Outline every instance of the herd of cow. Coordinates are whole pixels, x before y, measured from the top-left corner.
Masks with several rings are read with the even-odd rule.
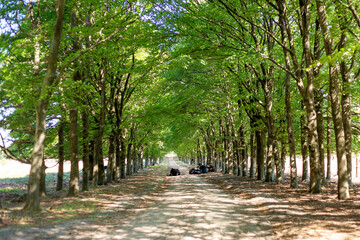
[[[211,172],[216,172],[216,168],[212,165],[205,165],[199,164],[196,168],[192,168],[189,172],[189,174],[199,174]],[[169,176],[176,176],[180,175],[180,171],[179,169],[171,168]]]

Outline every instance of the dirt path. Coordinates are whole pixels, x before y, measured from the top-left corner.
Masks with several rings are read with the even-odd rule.
[[[262,211],[249,199],[243,198],[207,181],[204,175],[189,175],[187,168],[178,166],[175,162],[170,160],[169,167],[179,168],[183,175],[174,177],[167,177],[162,193],[145,195],[138,199],[135,207],[125,213],[120,211],[116,215],[116,211],[98,216],[104,220],[95,220],[89,219],[70,221],[53,226],[37,227],[4,231],[0,231],[0,239],[135,239],[236,239],[272,239],[271,224],[264,219]]]

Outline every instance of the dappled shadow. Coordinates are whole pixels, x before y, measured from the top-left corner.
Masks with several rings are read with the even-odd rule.
[[[358,188],[351,189],[352,200],[338,201],[337,196],[336,185],[332,184],[328,184],[323,187],[324,194],[309,194],[307,191],[307,185],[303,184],[297,189],[293,189],[286,185],[270,183],[266,183],[256,180],[228,175],[216,174],[218,175],[208,175],[207,177],[210,181],[218,184],[232,192],[239,195],[252,200],[253,203],[258,202],[260,209],[261,207],[274,228],[275,234],[282,239],[360,239],[360,217],[360,201],[358,193]]]
[[[215,185],[207,183],[200,177],[196,175],[182,175],[171,180],[169,184],[168,189],[159,199],[159,204],[132,219],[125,220],[123,228],[113,230],[124,239],[262,239],[271,237],[270,225],[260,215],[257,206],[241,204],[241,200],[235,197],[231,197]]]
[[[223,190],[217,186],[206,181],[202,175],[188,175],[186,168],[180,168],[182,175],[174,177],[167,176],[161,182],[158,176],[150,173],[147,177],[142,174],[132,176],[123,182],[106,188],[108,190],[100,189],[95,193],[86,193],[90,196],[83,196],[87,203],[96,204],[97,200],[101,205],[102,211],[83,220],[79,219],[53,225],[44,225],[40,227],[18,231],[12,235],[11,239],[21,239],[25,236],[31,236],[33,240],[37,238],[46,239],[271,239],[272,231],[268,221],[262,217],[263,213],[254,205],[249,202],[245,203],[242,199]],[[157,190],[143,194],[146,189],[153,189]],[[114,193],[121,189],[120,193]]]
[[[197,175],[189,175],[187,168],[179,166],[171,162],[170,167],[180,168],[181,176],[166,176],[170,169],[152,168],[131,176],[119,182],[98,188],[74,198],[59,199],[43,203],[46,210],[41,216],[33,217],[40,222],[32,228],[12,230],[9,236],[4,234],[9,233],[0,228],[0,239],[59,239],[242,239],[360,239],[359,227],[360,205],[357,189],[352,189],[353,199],[348,201],[336,201],[336,186],[331,185],[324,187],[325,194],[311,195],[307,193],[307,186],[303,183],[299,189],[292,189],[285,185],[261,182],[256,180],[218,173],[213,173]],[[69,221],[62,221],[68,217]]]

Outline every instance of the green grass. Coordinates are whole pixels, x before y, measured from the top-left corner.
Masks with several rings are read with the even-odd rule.
[[[4,194],[9,193],[13,193],[20,194],[25,190],[23,190],[20,188],[16,188],[8,187],[10,188],[6,188],[0,189],[0,193],[6,193]]]

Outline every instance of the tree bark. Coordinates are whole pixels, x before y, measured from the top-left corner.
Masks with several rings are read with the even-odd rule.
[[[127,170],[126,174],[129,176],[132,175],[132,164],[133,166],[132,158],[133,160],[132,153],[132,146],[133,136],[134,132],[133,127],[131,127],[130,134],[129,142],[127,146]]]
[[[246,148],[245,135],[245,128],[242,124],[239,129],[239,142],[240,154],[241,164],[242,176],[248,176],[248,161]]]
[[[256,145],[254,143],[255,132],[252,127],[250,138],[250,171],[250,178],[255,178],[256,172]]]
[[[57,182],[56,191],[59,191],[63,189],[63,179],[64,167],[63,169],[64,161],[64,131],[65,123],[63,117],[62,117],[59,124],[58,133],[58,165]]]
[[[48,57],[47,64],[48,66],[45,77],[43,81],[39,99],[36,108],[36,125],[34,147],[32,153],[32,161],[29,179],[27,199],[23,210],[30,210],[37,211],[41,210],[40,203],[40,183],[41,169],[44,153],[46,133],[46,118],[50,97],[52,93],[48,88],[53,85],[54,80],[56,76],[58,54],[61,38],[64,14],[64,7],[65,5],[64,0],[59,0],[57,6],[57,17],[53,32],[53,36]]]
[[[342,115],[344,128],[345,140],[345,148],[347,163],[347,169],[349,184],[350,188],[352,185],[352,134],[351,107],[352,109],[351,102],[351,84],[352,80],[350,76],[350,69],[347,68],[345,60],[340,63],[340,70],[342,81],[342,92],[343,90],[341,102],[342,110]],[[341,41],[339,45],[339,50],[346,47],[346,43],[347,39],[346,34],[344,33],[346,26],[341,26],[342,32],[343,30],[341,37]]]
[[[42,164],[41,171],[40,188],[40,196],[42,197],[46,196],[46,170],[45,161],[43,161]]]
[[[341,103],[339,91],[339,79],[338,75],[339,73],[337,65],[330,62],[329,65],[330,89],[330,94],[332,114],[333,123],[335,131],[335,135],[336,149],[338,165],[338,198],[341,200],[347,199],[350,197],[349,192],[349,181],[347,169],[347,161],[345,147],[345,134],[343,122],[343,118],[341,112]],[[322,0],[317,0],[316,3],[318,16],[320,25],[322,30],[323,36],[324,45],[327,56],[331,56],[333,52],[333,44],[327,21],[327,17],[325,4]]]
[[[308,136],[307,132],[305,115],[302,115],[300,119],[301,129],[301,137],[300,135],[301,141],[302,164],[302,181],[307,181],[309,180],[308,169],[308,160],[309,154],[308,156],[308,151],[307,134]]]
[[[89,191],[89,176],[90,162],[89,158],[90,154],[89,137],[89,117],[86,111],[82,111],[82,122],[83,126],[82,137],[83,156],[82,154],[83,167],[83,171],[82,175],[83,179],[82,184],[82,191]]]
[[[264,157],[264,150],[265,146],[264,141],[264,132],[260,129],[256,129],[255,133],[256,141],[256,157],[257,161],[258,173],[257,179],[260,180],[264,181],[265,180]]]
[[[68,196],[74,196],[78,194],[79,188],[79,176],[78,155],[78,135],[77,130],[78,116],[78,112],[75,108],[71,108],[73,109],[70,109],[70,120],[69,129],[70,157],[71,167],[70,176],[70,180],[69,187]]]
[[[120,177],[121,179],[125,179],[126,177],[126,166],[125,162],[126,158],[126,146],[125,137],[123,131],[121,131],[120,138],[120,148],[121,152],[120,153],[120,160],[119,158],[120,164]]]
[[[331,126],[330,115],[330,111],[328,111],[327,124],[327,176],[326,178],[329,182],[331,179],[331,145],[330,147],[331,139],[331,131],[330,124]]]
[[[113,165],[116,163],[115,154],[115,145],[114,132],[112,132],[109,138],[109,146],[107,171],[107,182],[110,183],[114,180],[115,180],[115,170],[116,166]]]
[[[314,103],[314,72],[312,58],[309,29],[310,25],[310,1],[299,1],[301,25],[301,32],[303,51],[303,56],[305,61],[306,75],[306,82],[305,84],[303,73],[303,68],[299,66],[298,56],[296,53],[295,42],[293,37],[291,25],[288,18],[286,1],[282,0],[276,0],[278,7],[277,9],[282,17],[285,26],[289,47],[289,54],[291,58],[293,67],[295,74],[297,85],[305,106],[307,119],[308,138],[311,173],[310,174],[309,193],[321,193],[321,181],[319,171],[319,158],[318,139],[317,130],[316,113]]]
[[[100,93],[101,101],[100,105],[99,124],[95,142],[95,163],[97,166],[98,175],[97,182],[98,183],[94,182],[94,184],[101,185],[105,184],[106,181],[105,176],[105,172],[103,156],[103,148],[102,144],[103,140],[103,136],[105,127],[106,109],[106,90],[105,71],[104,69],[100,69]]]
[[[324,140],[323,113],[323,100],[322,91],[318,91],[315,98],[316,102],[317,121],[317,125],[319,148],[319,160],[320,166],[319,164],[320,175],[322,183],[323,185],[326,181],[325,176],[325,162],[324,164],[325,156]]]

